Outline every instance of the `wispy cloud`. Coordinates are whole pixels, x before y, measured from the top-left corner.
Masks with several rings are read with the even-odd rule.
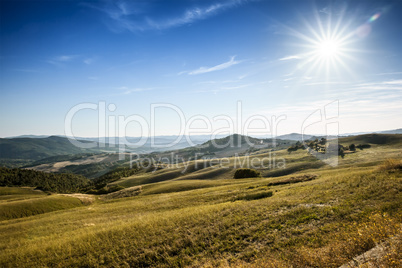
[[[55,65],[60,66],[64,63],[70,62],[77,58],[79,56],[77,55],[58,55],[60,56],[56,56],[46,61],[49,63]]]
[[[384,84],[395,85],[402,85],[402,80],[394,80],[390,81],[385,81]]]
[[[88,65],[92,64],[95,60],[95,58],[93,57],[87,57],[83,55],[59,55],[53,57],[46,61],[49,63],[60,67],[65,65],[69,63],[76,62],[84,63],[84,64]]]
[[[242,84],[240,85],[228,86],[222,87],[218,87],[211,89],[204,89],[193,91],[196,93],[209,93],[211,92],[215,94],[224,91],[228,91],[245,88],[248,88],[256,84]]]
[[[80,58],[82,56],[78,55],[60,55],[53,57],[46,61],[50,64],[60,67],[66,64],[74,61]]]
[[[332,10],[328,7],[325,7],[321,9],[320,8],[319,12],[322,13],[329,15],[330,15],[331,11]]]
[[[120,90],[122,90],[122,95],[128,95],[132,93],[138,92],[149,91],[155,89],[153,88],[131,88],[125,86],[117,88]]]
[[[292,56],[288,56],[278,59],[281,61],[294,60],[298,59],[302,59],[303,58],[299,55],[290,55]]]
[[[92,58],[87,58],[83,60],[83,64],[84,63],[88,65],[92,64],[94,61],[94,59]]]
[[[60,55],[62,56],[58,56],[54,58],[54,60],[62,62],[68,62],[72,60],[78,56],[76,55]]]
[[[95,9],[104,13],[109,21],[106,25],[114,32],[128,31],[133,32],[139,32],[149,30],[161,30],[176,27],[193,23],[197,21],[202,20],[239,5],[247,1],[248,0],[221,1],[205,6],[195,6],[183,10],[181,14],[173,14],[168,17],[162,18],[155,18],[152,13],[152,8],[150,2],[142,1],[117,0],[117,1],[108,0],[101,2],[103,4],[84,3],[85,6]]]
[[[296,79],[293,77],[289,77],[291,78],[287,78],[283,80],[284,82],[294,80],[292,79]]]
[[[237,61],[235,60],[235,56],[232,56],[229,61],[212,67],[201,67],[198,69],[190,71],[184,71],[177,74],[179,75],[184,74],[186,73],[190,75],[195,75],[207,73],[217,71],[226,69],[234,65],[241,63],[241,61]]]
[[[348,84],[347,82],[337,81],[319,81],[315,82],[310,82],[303,85],[309,86],[326,85],[343,85]],[[303,78],[306,80],[310,80],[313,78],[309,77],[307,78]]]
[[[282,76],[285,77],[286,77],[294,75],[294,72],[290,72],[292,73],[288,73],[284,75]]]
[[[386,73],[379,73],[375,75],[395,75],[402,74],[402,72],[388,72]]]

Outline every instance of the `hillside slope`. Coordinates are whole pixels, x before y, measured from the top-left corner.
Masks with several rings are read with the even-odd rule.
[[[37,160],[52,156],[61,155],[76,154],[94,152],[100,152],[100,150],[95,147],[94,149],[83,149],[75,146],[66,138],[55,136],[51,136],[46,138],[22,138],[4,139],[0,139],[0,159],[22,159]],[[89,141],[80,141],[84,143],[89,143]]]
[[[99,201],[84,207],[76,207],[13,220],[0,221],[0,267],[48,267],[52,266],[119,267],[338,267],[374,247],[378,241],[384,241],[400,232],[402,220],[401,210],[402,198],[402,172],[385,166],[376,165],[349,167],[346,159],[337,168],[307,169],[296,175],[268,178],[212,180],[197,189],[189,187],[203,184],[198,180],[168,181],[143,187],[143,191],[134,197]],[[379,267],[399,267],[401,263],[400,243],[394,245],[379,262]],[[383,157],[396,157],[395,152],[390,149],[372,148],[363,151],[382,150]],[[361,154],[362,162],[369,156]]]

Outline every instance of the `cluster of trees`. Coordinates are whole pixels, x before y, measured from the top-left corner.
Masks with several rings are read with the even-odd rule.
[[[249,178],[260,177],[260,172],[254,169],[244,168],[240,169],[237,169],[234,174],[234,178],[236,179],[245,178]]]
[[[325,153],[326,149],[327,139],[323,138],[319,139],[315,139],[314,141],[309,141],[307,145],[309,148],[315,150],[315,151]]]
[[[299,149],[305,149],[305,146],[299,141],[297,141],[296,144],[293,145],[288,148],[287,150],[289,154],[294,151],[297,151]]]
[[[304,149],[309,148],[310,150],[314,150],[320,153],[325,153],[330,151],[332,152],[336,152],[337,150],[338,155],[344,157],[346,151],[350,151],[355,152],[357,147],[361,150],[366,149],[364,148],[369,148],[372,146],[369,144],[357,144],[359,145],[352,144],[348,145],[350,146],[346,146],[339,144],[338,145],[332,144],[327,144],[327,140],[324,138],[319,139],[315,139],[314,141],[307,141],[305,145],[304,145],[299,141],[298,141],[287,149],[288,153],[290,153],[299,149]]]
[[[60,193],[67,193],[80,192],[85,191],[93,187],[93,183],[89,180],[81,175],[67,174],[58,174],[48,173],[32,170],[0,167],[0,186],[25,186],[36,187],[36,188],[44,191]]]
[[[47,173],[39,171],[24,169],[0,167],[0,186],[24,186],[35,187],[40,190],[48,192],[61,193],[72,193],[79,192],[93,194],[105,194],[123,189],[125,188],[117,185],[115,186],[107,186],[108,183],[116,181],[123,177],[127,177],[135,174],[140,170],[136,167],[131,168],[127,167],[120,167],[109,172],[100,177],[93,180],[90,180],[81,175],[77,175],[69,173],[56,174],[54,173]]]

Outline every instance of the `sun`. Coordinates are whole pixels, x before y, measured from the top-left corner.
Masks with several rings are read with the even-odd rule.
[[[304,72],[303,76],[308,77],[317,77],[328,80],[345,75],[354,75],[351,65],[355,63],[358,59],[355,55],[358,50],[355,46],[357,41],[356,32],[351,21],[346,21],[343,13],[336,16],[337,18],[330,16],[326,16],[315,10],[316,16],[312,17],[312,20],[306,18],[302,18],[301,28],[297,29],[288,27],[289,34],[296,37],[295,47],[300,49],[295,54],[300,61],[296,64],[296,71]]]
[[[328,39],[330,40],[324,40],[318,43],[315,52],[319,58],[324,59],[331,59],[335,58],[340,55],[341,49],[341,45],[337,40],[333,39]]]
[[[350,34],[343,32],[338,32],[327,28],[327,31],[321,32],[314,32],[312,37],[304,39],[308,42],[305,47],[306,52],[303,55],[304,60],[302,64],[307,76],[320,76],[324,75],[324,77],[329,79],[329,77],[334,75],[336,76],[343,72],[343,69],[350,73],[350,69],[348,66],[348,60],[351,59],[351,51],[349,47],[351,36]]]

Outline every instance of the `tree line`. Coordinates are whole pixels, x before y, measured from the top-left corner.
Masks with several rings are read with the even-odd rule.
[[[93,182],[86,178],[80,175],[70,174],[62,174],[46,173],[44,172],[26,169],[10,168],[0,167],[0,186],[26,186],[35,187],[40,190],[49,192],[62,193],[67,193],[82,192],[93,187]]]

